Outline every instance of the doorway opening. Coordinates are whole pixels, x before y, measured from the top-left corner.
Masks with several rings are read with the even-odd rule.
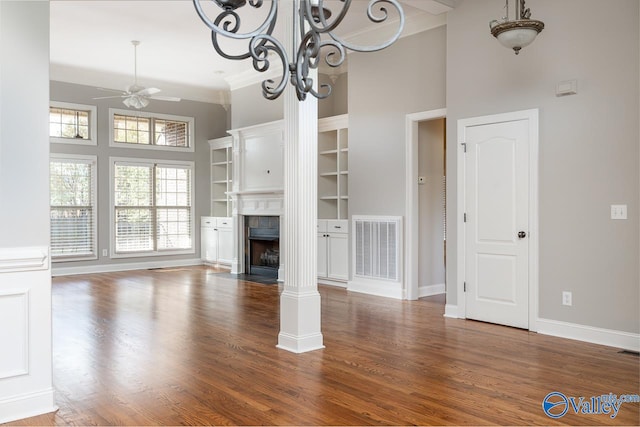
[[[445,277],[446,265],[445,253],[446,225],[446,183],[444,179],[446,175],[445,163],[446,155],[446,108],[406,115],[406,138],[405,145],[406,167],[406,205],[405,256],[405,298],[413,300],[426,296],[446,293]]]
[[[446,144],[446,118],[438,118],[419,122],[418,137],[418,258],[418,298],[445,293],[445,261],[446,239],[446,166],[445,162]]]

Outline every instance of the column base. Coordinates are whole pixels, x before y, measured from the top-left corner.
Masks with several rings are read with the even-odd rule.
[[[321,333],[305,336],[294,336],[281,332],[278,337],[278,343],[276,347],[280,349],[295,353],[303,353],[317,350],[325,348],[323,344],[323,336]]]
[[[297,353],[302,353],[324,348],[323,341],[323,336],[321,332],[321,301],[320,294],[316,291],[307,292],[300,294],[286,290],[281,293],[280,304],[281,315],[280,330],[277,348]]]

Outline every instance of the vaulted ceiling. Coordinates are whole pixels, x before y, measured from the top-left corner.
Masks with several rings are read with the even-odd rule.
[[[141,41],[138,51],[138,72],[140,85],[162,87],[163,95],[176,96],[200,101],[226,103],[230,80],[251,72],[251,61],[233,61],[222,58],[212,49],[210,32],[197,15],[191,0],[132,1],[128,0],[97,1],[93,0],[52,0],[50,28],[51,36],[51,79],[56,80],[117,89],[123,89],[132,84],[134,66],[132,40]],[[447,17],[443,14],[453,7],[454,0],[402,0],[408,23],[406,32],[416,32],[416,28],[440,25]],[[357,33],[360,39],[375,41],[381,31],[362,31],[374,25],[366,19],[367,0],[353,0],[351,11],[338,31],[343,38]],[[258,10],[248,7],[239,10],[242,20],[243,29],[251,29],[264,19],[268,4]],[[210,0],[201,1],[214,18],[219,10]],[[342,3],[331,0],[326,2],[330,8],[340,9]],[[282,34],[278,26],[275,35]]]

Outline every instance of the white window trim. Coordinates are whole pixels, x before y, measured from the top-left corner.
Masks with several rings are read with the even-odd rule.
[[[76,160],[83,162],[87,162],[91,164],[92,186],[91,190],[93,202],[92,206],[93,226],[93,245],[92,249],[93,255],[83,256],[63,256],[51,257],[51,263],[78,261],[94,260],[98,259],[98,232],[97,228],[98,218],[98,205],[97,182],[97,156],[93,155],[66,154],[60,153],[50,153],[50,161],[62,161],[67,160],[71,161]]]
[[[192,117],[172,115],[156,113],[152,113],[144,111],[136,111],[121,109],[109,108],[109,146],[112,147],[151,150],[156,150],[180,152],[195,152],[195,141],[194,137],[195,127],[195,119]],[[115,142],[113,125],[114,121],[114,115],[121,115],[133,117],[138,117],[185,122],[188,124],[188,147],[177,147],[148,144],[139,144]]]
[[[195,252],[195,180],[195,162],[191,161],[170,161],[159,159],[150,159],[123,157],[109,157],[109,188],[110,228],[109,232],[110,240],[110,258],[116,259],[165,256],[194,254]],[[116,163],[125,163],[129,165],[139,165],[143,166],[154,165],[183,167],[188,166],[191,171],[190,189],[191,193],[190,226],[192,234],[191,249],[149,251],[129,253],[116,253],[115,225],[115,167]]]
[[[89,111],[89,139],[76,139],[72,138],[50,137],[50,143],[57,143],[77,145],[84,145],[97,146],[97,107],[93,105],[89,105],[56,101],[50,101],[50,107],[84,111]]]

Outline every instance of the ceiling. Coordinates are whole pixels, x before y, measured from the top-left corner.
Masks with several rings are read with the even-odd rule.
[[[241,76],[256,74],[252,69],[250,61],[233,61],[222,58],[213,49],[209,30],[199,18],[191,0],[109,0],[50,0],[51,79],[55,80],[115,89],[124,89],[133,83],[133,70],[134,66],[132,40],[139,40],[138,55],[138,79],[141,86],[156,86],[163,90],[162,95],[181,97],[187,99],[224,104],[228,104],[229,82]],[[442,24],[446,16],[442,14],[453,7],[453,0],[401,0],[407,19],[404,35]],[[364,40],[374,45],[384,33],[379,26],[372,31],[362,31],[374,25],[366,19],[367,0],[353,0],[351,10],[337,31],[343,38],[358,35],[358,41]],[[263,20],[269,5],[267,0],[260,10],[247,7],[238,10],[242,20],[242,29],[247,31]],[[213,19],[220,9],[210,1],[202,1],[203,6]],[[331,9],[338,10],[342,2],[326,1]],[[280,39],[282,31],[278,26],[273,34]],[[96,96],[104,95],[97,91]]]

